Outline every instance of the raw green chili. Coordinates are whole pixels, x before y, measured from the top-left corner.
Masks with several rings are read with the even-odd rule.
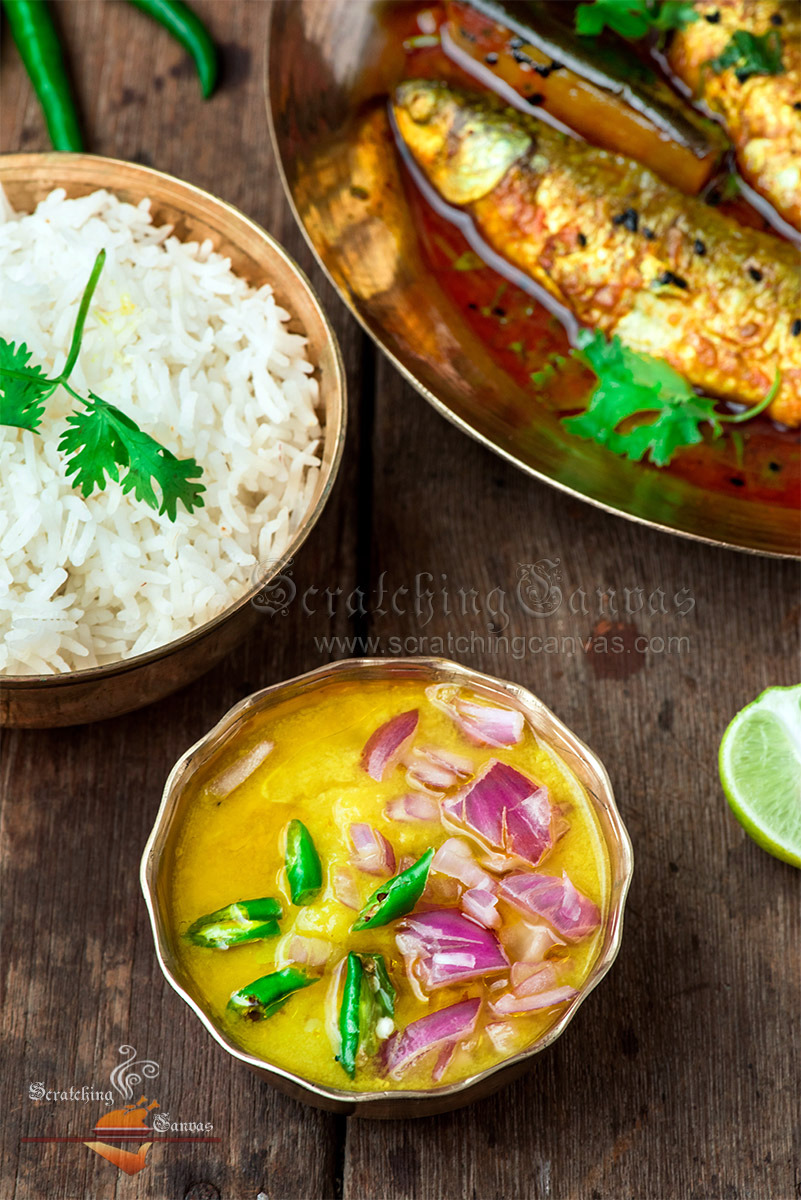
[[[318,981],[318,977],[308,975],[304,972],[293,967],[287,967],[259,978],[230,996],[228,1008],[252,1020],[259,1020],[273,1015],[290,997],[293,993]]]
[[[129,0],[132,4],[164,26],[168,31],[190,55],[195,62],[204,98],[208,98],[213,92],[217,76],[218,64],[216,47],[207,29],[197,16],[180,0]]]
[[[350,951],[348,955],[344,988],[339,1017],[339,1028],[341,1043],[339,1061],[348,1075],[353,1079],[355,1072],[356,1055],[359,1047],[360,1029],[360,1007],[363,973],[362,963],[358,955]]]
[[[289,824],[287,831],[285,862],[291,895],[292,903],[296,905],[305,905],[315,899],[322,886],[322,869],[320,859],[311,836],[305,825],[299,819],[293,819]]]
[[[79,152],[83,149],[77,114],[57,33],[45,0],[3,0],[12,34],[25,67],[43,110],[51,142],[55,150]]]
[[[187,940],[199,946],[221,949],[278,935],[280,931],[278,920],[283,914],[279,902],[270,897],[238,901],[200,918],[191,925],[184,935]]]
[[[379,887],[368,899],[352,928],[358,930],[381,926],[411,911],[424,890],[434,850],[430,848],[420,859],[405,871],[395,876]]]

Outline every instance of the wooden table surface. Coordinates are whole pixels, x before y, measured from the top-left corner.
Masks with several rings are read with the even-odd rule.
[[[708,548],[635,526],[536,484],[444,422],[373,349],[316,267],[283,197],[269,142],[262,90],[269,0],[193,0],[223,49],[224,83],[212,103],[202,104],[190,64],[170,40],[125,2],[59,0],[54,7],[77,81],[89,149],[162,168],[231,200],[285,243],[313,280],[342,342],[352,407],[344,465],[330,505],[294,565],[296,584],[344,589],[336,613],[266,618],[248,643],[191,688],[134,715],[82,728],[2,734],[4,1040],[2,1199],[273,1200],[447,1198],[559,1200],[790,1200],[801,1195],[801,1023],[799,873],[758,850],[730,815],[719,786],[716,759],[720,735],[734,712],[768,685],[797,681],[799,594],[796,566]],[[285,1098],[221,1053],[159,973],[138,880],[138,864],[167,772],[178,755],[244,694],[349,652],[325,647],[326,637],[377,637],[385,654],[395,634],[410,652],[438,649],[434,637],[454,638],[450,656],[529,686],[606,760],[633,841],[636,866],[619,960],[560,1040],[515,1085],[459,1113],[421,1121],[370,1122],[326,1114]],[[21,1142],[25,1138],[85,1133],[104,1105],[31,1099],[31,1086],[105,1090],[123,1044],[161,1065],[150,1091],[173,1120],[211,1122],[220,1142],[154,1145],[147,1168],[130,1178],[80,1144]],[[2,150],[46,150],[42,121],[9,38],[3,39]],[[349,618],[342,601],[354,587],[412,587],[424,571],[451,597],[454,614],[382,616],[374,592],[368,617]],[[528,614],[515,589],[524,570],[523,600],[543,569],[558,573],[561,601],[547,618]],[[619,615],[612,631],[649,648],[617,654],[604,642],[612,599],[622,606],[625,588],[644,598],[643,612]],[[492,589],[506,593],[508,650],[486,643]],[[483,611],[459,612],[459,588]]]

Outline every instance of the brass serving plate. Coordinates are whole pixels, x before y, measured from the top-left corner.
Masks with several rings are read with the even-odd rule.
[[[211,240],[216,250],[231,258],[233,270],[254,285],[271,282],[279,302],[294,314],[290,328],[308,337],[310,354],[317,367],[324,438],[320,473],[308,512],[282,556],[219,615],[179,639],[139,656],[105,666],[57,675],[0,675],[0,726],[49,727],[83,723],[131,711],[163,697],[209,670],[246,635],[257,615],[250,601],[295,556],[319,517],[331,491],[343,454],[346,411],[346,381],[337,338],[305,274],[270,235],[237,209],[190,184],[141,165],[89,155],[52,152],[0,156],[0,181],[13,207],[28,212],[55,187],[63,187],[71,198],[104,187],[132,204],[150,196],[155,222],[172,224],[181,239]]]
[[[489,1095],[524,1072],[534,1055],[546,1048],[562,1033],[582,1003],[610,969],[620,946],[624,905],[634,869],[630,838],[618,811],[609,777],[601,761],[535,696],[517,684],[488,676],[441,658],[343,660],[260,691],[237,703],[213,728],[178,760],[167,779],[159,811],[141,861],[140,880],[150,916],[159,964],[167,980],[200,1019],[217,1043],[230,1055],[248,1066],[282,1092],[319,1108],[354,1115],[381,1118],[422,1116],[449,1111]],[[599,820],[608,849],[610,868],[610,901],[604,920],[603,940],[598,957],[584,985],[553,1026],[530,1047],[499,1064],[458,1083],[426,1091],[402,1090],[357,1093],[320,1085],[244,1051],[217,1025],[192,992],[191,983],[182,976],[168,915],[170,873],[188,799],[188,786],[194,774],[235,739],[241,727],[256,714],[297,696],[308,696],[312,703],[315,690],[333,681],[377,679],[423,679],[431,683],[455,683],[522,710],[532,728],[564,761],[586,789]]]
[[[403,78],[405,58],[400,47],[388,51],[382,0],[273,0],[267,59],[267,101],[274,143],[289,200],[310,245],[346,304],[394,365],[440,413],[465,432],[533,476],[605,510],[655,528],[714,544],[777,557],[801,556],[801,524],[794,510],[705,490],[674,475],[618,458],[595,444],[569,436],[555,415],[532,407],[532,398],[497,366],[471,332],[451,300],[445,296],[423,260],[405,196],[386,116],[385,95],[388,77]],[[370,137],[377,124],[387,128],[384,138]],[[374,66],[381,55],[382,73]]]

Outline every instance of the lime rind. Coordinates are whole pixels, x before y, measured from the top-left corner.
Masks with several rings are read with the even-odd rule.
[[[732,811],[746,831],[764,850],[801,869],[801,686],[769,688],[736,715],[724,733],[720,748],[719,765],[721,782]]]

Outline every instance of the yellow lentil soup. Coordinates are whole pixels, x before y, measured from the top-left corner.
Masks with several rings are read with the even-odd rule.
[[[326,1087],[357,1091],[436,1088],[467,1078],[529,1047],[557,1021],[586,979],[598,955],[609,902],[609,861],[601,827],[581,783],[505,698],[451,685],[402,680],[336,681],[256,715],[189,782],[182,823],[176,832],[169,892],[169,916],[183,984],[219,1028],[244,1051]],[[304,983],[274,1006],[257,1002],[260,981],[277,973]],[[296,878],[304,852],[320,865],[307,895],[299,896]],[[254,921],[237,903],[263,901]]]

